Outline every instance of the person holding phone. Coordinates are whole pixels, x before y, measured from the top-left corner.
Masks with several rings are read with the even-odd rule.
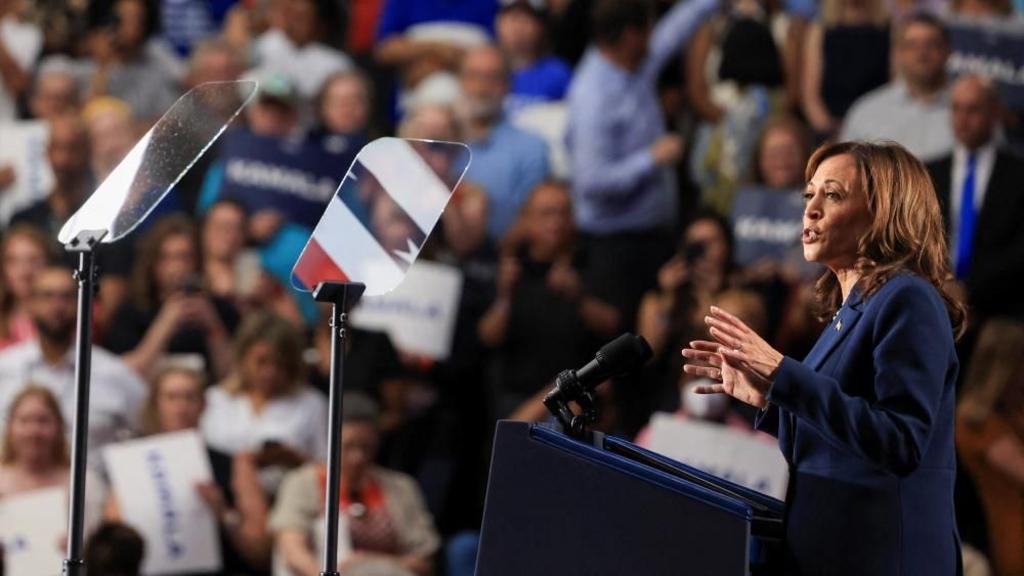
[[[817,282],[818,301],[828,324],[804,362],[782,355],[738,317],[712,306],[706,319],[712,340],[695,340],[682,350],[686,373],[714,380],[698,390],[705,393],[724,393],[762,410],[755,425],[777,435],[782,452],[791,465],[784,543],[784,573],[798,575],[950,575],[962,572],[962,563],[953,500],[956,469],[954,443],[955,384],[959,366],[954,341],[964,330],[965,306],[947,286],[951,275],[941,212],[932,182],[922,163],[900,145],[849,142],[824,145],[812,155],[806,171],[802,241],[805,258],[829,269]]]

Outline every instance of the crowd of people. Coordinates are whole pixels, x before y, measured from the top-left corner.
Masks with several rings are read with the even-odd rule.
[[[219,522],[224,575],[319,574],[317,529],[323,512],[330,343],[327,312],[291,286],[291,265],[359,148],[381,135],[466,143],[473,159],[421,257],[455,270],[463,279],[449,356],[435,359],[401,348],[382,331],[351,329],[342,433],[342,508],[353,551],[343,558],[345,574],[471,574],[486,487],[490,442],[497,418],[547,419],[541,398],[559,370],[582,366],[604,342],[632,330],[651,343],[655,359],[639,372],[600,386],[601,429],[633,439],[659,411],[751,429],[754,415],[742,406],[695,396],[679,350],[705,334],[704,316],[712,303],[741,317],[787,356],[804,357],[824,325],[813,305],[818,268],[803,261],[800,245],[806,161],[818,143],[852,139],[897,141],[927,164],[943,211],[956,276],[948,281],[971,305],[967,335],[960,341],[958,514],[969,574],[1024,574],[1024,278],[1024,164],[1020,86],[987,68],[962,66],[971,29],[1024,36],[1024,6],[1002,0],[117,0],[0,1],[0,500],[69,481],[68,439],[74,399],[75,258],[55,242],[59,229],[180,95],[203,83],[255,79],[260,88],[249,106],[140,227],[97,253],[101,272],[95,309],[87,503],[89,574],[137,574],[146,545],[124,520],[100,457],[103,448],[134,438],[193,429],[205,440],[215,481],[196,488]]]

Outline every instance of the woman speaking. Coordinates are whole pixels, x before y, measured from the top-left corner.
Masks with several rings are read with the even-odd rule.
[[[777,433],[781,450],[791,466],[786,518],[784,571],[787,575],[940,576],[960,573],[959,541],[954,515],[954,385],[958,368],[953,339],[963,331],[965,308],[943,285],[950,275],[943,225],[933,186],[922,164],[899,145],[852,142],[819,147],[808,163],[802,243],[805,258],[829,269],[815,287],[827,326],[803,363],[782,355],[736,317],[713,306],[706,320],[713,341],[695,341],[682,351],[686,372],[715,380],[699,392],[724,393],[762,409],[756,426]]]

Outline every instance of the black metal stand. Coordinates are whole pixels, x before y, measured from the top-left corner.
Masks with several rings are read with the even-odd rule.
[[[599,414],[594,390],[581,385],[574,370],[565,370],[556,377],[555,386],[543,399],[544,404],[560,423],[565,433],[577,439],[583,439],[587,426],[597,421]],[[570,401],[575,401],[581,410],[579,414],[574,413],[569,406]]]
[[[337,568],[338,560],[337,555],[338,523],[341,481],[340,477],[342,398],[347,314],[358,301],[365,289],[365,285],[360,283],[344,283],[322,282],[317,285],[312,294],[315,300],[332,304],[331,324],[331,363],[329,400],[327,486],[325,518],[325,538],[321,576],[340,576]]]
[[[68,251],[79,253],[79,265],[74,275],[78,283],[78,293],[75,390],[75,409],[73,425],[73,437],[71,453],[72,468],[69,505],[70,509],[67,539],[67,555],[63,564],[63,576],[81,576],[84,572],[83,543],[85,477],[86,470],[91,362],[92,316],[93,301],[97,286],[98,272],[94,264],[94,248],[108,232],[104,230],[94,231],[82,231],[65,246]]]

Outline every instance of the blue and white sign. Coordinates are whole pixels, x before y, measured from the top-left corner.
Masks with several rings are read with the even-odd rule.
[[[788,466],[776,443],[763,440],[753,433],[745,433],[721,424],[697,420],[681,420],[668,413],[658,413],[652,417],[649,428],[650,432],[648,446],[651,450],[714,475],[780,500],[785,498],[788,479]]]
[[[384,331],[389,335],[396,347],[405,352],[442,360],[450,356],[463,279],[462,272],[451,266],[420,260],[413,265],[397,288],[385,295],[365,297],[353,311],[352,322],[355,327]]]
[[[36,576],[60,573],[63,560],[63,551],[61,547],[67,527],[66,513],[67,509],[67,493],[63,486],[36,490],[3,498],[0,502],[0,544],[3,548],[4,576]]]
[[[960,21],[950,23],[948,27],[950,33],[952,53],[947,63],[948,70],[953,76],[972,73],[988,77],[997,83],[1003,101],[1009,108],[1017,110],[1024,109],[1024,24],[1018,21],[1013,20],[1006,22],[980,24],[976,22]]]
[[[213,482],[209,459],[203,442],[197,431],[191,430],[154,436],[108,446],[103,453],[114,491],[124,521],[139,531],[146,543],[146,550],[143,573],[147,575],[174,574],[198,572],[216,572],[222,567],[216,518],[196,489],[197,484]]]
[[[267,210],[279,211],[288,221],[311,229],[316,225],[328,202],[333,196],[357,152],[357,147],[330,148],[319,139],[286,140],[253,134],[247,130],[240,130],[225,136],[221,154],[224,170],[219,198],[229,198],[241,202],[252,213]]]
[[[749,266],[764,260],[780,262],[798,259],[802,263],[800,239],[802,228],[803,200],[797,191],[762,188],[746,188],[739,191],[734,200],[731,218],[735,243],[735,259],[739,266]]]

